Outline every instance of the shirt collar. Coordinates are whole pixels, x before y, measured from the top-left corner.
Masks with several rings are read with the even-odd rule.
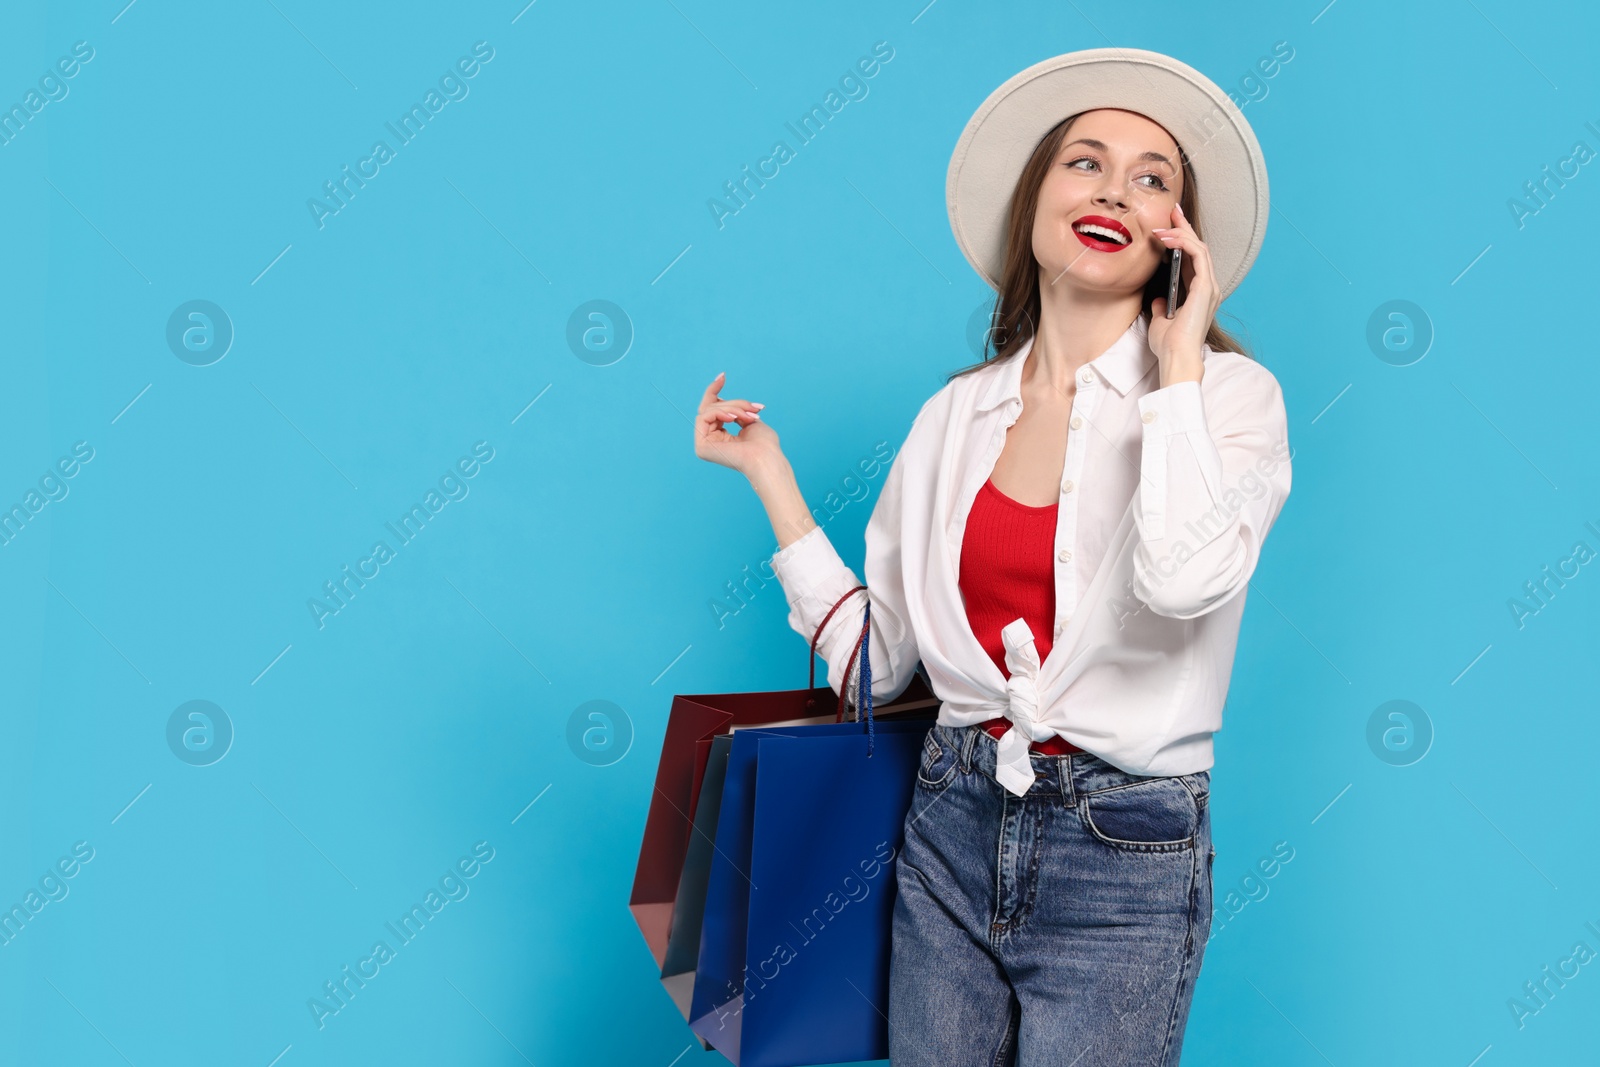
[[[1142,312],[1112,346],[1085,366],[1095,372],[1121,395],[1126,395],[1158,361],[1147,342],[1148,322]],[[1034,344],[1035,335],[1029,337],[1012,355],[997,363],[977,405],[979,410],[988,411],[1012,399],[1020,399],[1020,383],[1023,365]]]

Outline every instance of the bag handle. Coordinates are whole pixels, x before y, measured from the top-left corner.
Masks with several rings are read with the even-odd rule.
[[[875,731],[871,690],[871,673],[869,652],[870,638],[870,597],[865,608],[860,635],[844,671],[845,684],[841,685],[835,722],[842,722],[846,703],[845,699],[851,670],[859,654],[861,664],[857,681],[857,709],[865,711],[869,741],[868,756],[872,756],[875,740]],[[856,592],[866,590],[866,585],[857,585],[839,598],[820,623],[811,643],[811,654],[809,658],[809,689],[815,689],[815,667],[820,636],[827,623],[848,598]],[[807,713],[814,709],[815,699],[808,696]]]
[[[861,658],[861,665],[858,675],[858,691],[857,698],[858,718],[860,709],[865,708],[868,736],[868,757],[872,757],[875,740],[875,733],[871,687],[871,672],[869,658],[870,616],[870,599],[864,610],[864,618],[858,650]],[[836,721],[841,721],[843,708],[842,703]],[[853,651],[852,661],[855,655]]]
[[[808,685],[808,689],[815,689],[815,665],[817,649],[821,634],[832,617],[848,598],[856,592],[866,590],[866,585],[858,585],[848,591],[836,601],[819,624],[811,643],[810,671]],[[808,712],[814,702],[808,699]]]

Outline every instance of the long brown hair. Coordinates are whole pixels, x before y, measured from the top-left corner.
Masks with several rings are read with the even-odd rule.
[[[1002,279],[984,342],[984,360],[951,373],[947,381],[976,371],[993,362],[1008,357],[1033,335],[1040,317],[1041,302],[1038,265],[1031,246],[1039,191],[1073,122],[1082,115],[1082,111],[1059,122],[1037,145],[1017,180],[1009,205],[1005,259]],[[1180,150],[1183,179],[1179,201],[1185,216],[1203,240],[1204,232],[1198,206],[1196,179],[1186,153]],[[1154,298],[1166,295],[1170,273],[1170,258],[1165,257],[1142,291],[1141,315],[1149,316]],[[1232,351],[1251,357],[1245,345],[1213,320],[1204,342],[1216,351]],[[1180,280],[1180,305],[1186,288]]]

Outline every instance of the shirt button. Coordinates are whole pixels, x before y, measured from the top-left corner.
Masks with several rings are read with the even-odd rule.
[[[1147,424],[1152,423],[1157,417],[1157,412],[1153,410],[1146,410],[1142,416],[1142,421]]]
[[[1062,483],[1062,489],[1063,493],[1069,493],[1073,491],[1074,487],[1073,481],[1069,479]]]
[[[1085,385],[1092,385],[1094,382],[1094,376],[1092,372],[1085,370],[1080,376],[1080,382]]]
[[[1071,429],[1080,429],[1083,422],[1082,417],[1076,415],[1071,418],[1069,425]]]
[[[1070,550],[1063,549],[1059,554],[1059,559],[1063,562],[1070,561],[1072,554]]]

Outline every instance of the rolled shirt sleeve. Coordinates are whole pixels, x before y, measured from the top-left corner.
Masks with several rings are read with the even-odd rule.
[[[1245,589],[1257,563],[1266,535],[1288,497],[1292,477],[1282,390],[1270,372],[1254,362],[1222,361],[1211,355],[1204,382],[1180,382],[1145,394],[1137,403],[1143,425],[1140,485],[1134,513],[1139,536],[1134,555],[1135,595],[1158,614],[1179,619],[1194,618],[1216,609]]]
[[[909,686],[919,659],[915,638],[908,621],[901,563],[901,488],[904,476],[904,449],[895,456],[866,529],[864,568],[867,590],[854,593],[831,617],[817,644],[817,653],[828,663],[827,681],[837,694],[845,682],[844,673],[859,638],[865,609],[870,597],[871,619],[868,648],[871,661],[873,702],[891,701]],[[774,555],[770,562],[789,603],[788,623],[809,645],[824,617],[838,600],[861,582],[841,558],[819,525]]]

